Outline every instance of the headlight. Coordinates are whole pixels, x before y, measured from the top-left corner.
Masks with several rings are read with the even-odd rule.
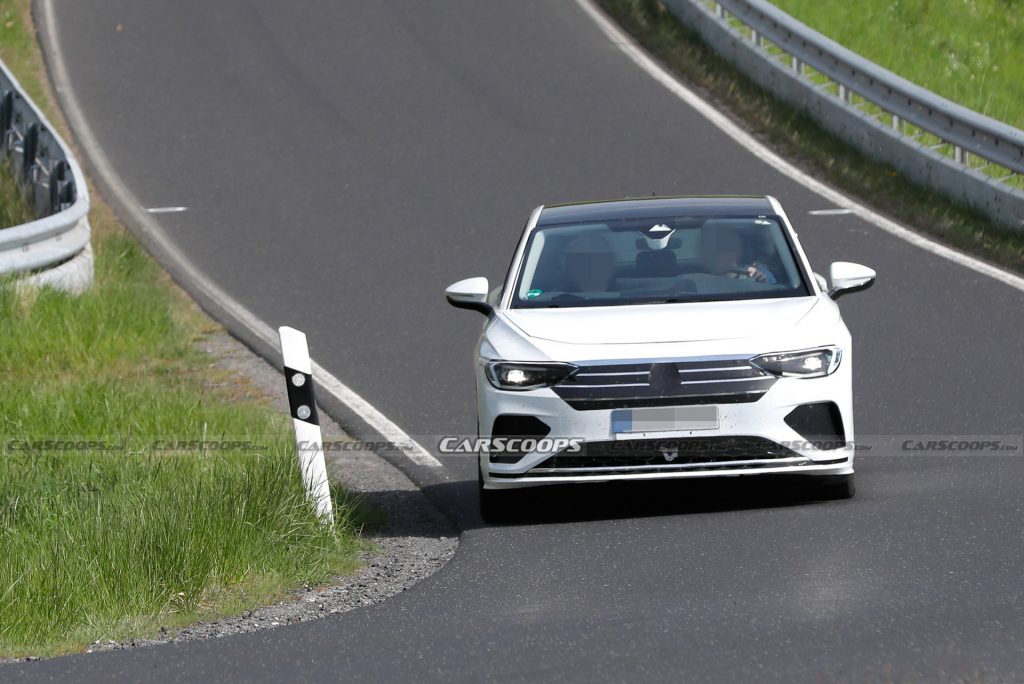
[[[489,381],[496,388],[503,390],[522,391],[551,386],[562,382],[578,370],[575,365],[560,363],[523,363],[499,361],[490,361],[486,367],[486,373]]]
[[[839,366],[841,359],[841,350],[837,347],[826,347],[812,350],[761,355],[752,359],[750,363],[763,370],[776,376],[810,378],[826,376],[834,372]]]

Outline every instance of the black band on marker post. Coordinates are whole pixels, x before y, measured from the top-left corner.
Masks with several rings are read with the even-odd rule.
[[[293,418],[315,425],[319,425],[318,417],[314,395],[313,383],[311,374],[301,372],[285,366],[284,371],[287,387],[290,412]]]

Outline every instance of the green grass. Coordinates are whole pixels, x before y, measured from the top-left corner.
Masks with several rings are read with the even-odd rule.
[[[269,408],[266,399],[240,377],[214,367],[197,345],[218,327],[197,310],[118,222],[94,192],[91,224],[97,272],[94,288],[80,296],[23,287],[8,277],[0,286],[0,461],[0,658],[78,651],[95,640],[128,639],[267,604],[304,585],[314,585],[356,568],[358,553],[369,546],[357,533],[374,515],[336,489],[336,526],[322,525],[303,496],[288,417]],[[0,54],[58,127],[61,119],[50,104],[37,47],[27,26],[29,0],[0,1]],[[200,447],[167,451],[154,448],[154,442],[205,440],[251,441],[253,448],[224,451]],[[15,190],[0,178],[3,219],[17,223],[25,217]],[[95,440],[123,447],[115,452],[76,447],[63,452],[46,443]]]
[[[34,217],[29,203],[21,192],[12,175],[11,168],[0,160],[0,229],[31,221]]]
[[[42,105],[48,117],[52,118],[52,113],[47,110],[48,94],[41,56],[32,26],[30,0],[0,0],[0,58],[15,75],[31,99],[38,105]]]
[[[814,120],[773,97],[740,73],[703,43],[696,33],[683,26],[656,0],[599,0],[599,4],[652,54],[711,101],[756,132],[777,152],[816,177],[827,181],[882,213],[954,247],[977,255],[993,263],[1024,273],[1024,233],[1013,231],[991,221],[979,212],[949,200],[929,189],[912,183],[891,167],[872,160],[824,130]]]
[[[0,324],[7,333],[0,337],[0,575],[0,656],[51,654],[80,648],[97,639],[122,639],[272,601],[288,589],[321,582],[354,569],[361,546],[354,505],[338,492],[339,520],[334,530],[319,523],[304,498],[287,417],[267,409],[240,379],[209,368],[209,359],[195,348],[203,333],[203,321],[170,290],[159,270],[131,237],[110,233],[96,243],[97,283],[88,293],[76,298],[50,289],[28,290],[8,284],[0,289]],[[251,441],[251,450],[154,451],[154,440],[201,440]],[[47,440],[102,440],[125,448],[117,452],[31,450],[32,443]]]
[[[834,40],[901,76],[960,104],[1018,127],[1024,127],[1024,4],[1018,0],[863,0],[845,3],[816,0],[772,0],[775,5]]]
[[[58,454],[6,455],[8,462],[0,470],[0,539],[5,557],[0,566],[0,656],[45,655],[80,648],[96,640],[122,640],[193,622],[207,616],[238,611],[262,603],[304,583],[315,584],[330,576],[354,570],[357,545],[350,522],[342,518],[340,532],[320,524],[304,501],[292,456],[276,447],[267,454],[212,457]]]

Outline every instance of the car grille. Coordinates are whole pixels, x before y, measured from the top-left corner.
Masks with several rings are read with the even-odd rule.
[[[574,409],[581,410],[680,405],[755,402],[776,382],[776,377],[752,365],[746,357],[711,360],[590,365],[583,366],[569,378],[552,389]]]
[[[746,469],[809,464],[810,460],[793,451],[770,440],[758,437],[734,436],[720,437],[607,441],[584,443],[581,451],[573,452],[566,450],[549,458],[525,473],[511,474],[491,473],[492,477],[516,478],[523,477],[590,476],[697,470],[703,471]],[[833,462],[844,461],[845,457]]]

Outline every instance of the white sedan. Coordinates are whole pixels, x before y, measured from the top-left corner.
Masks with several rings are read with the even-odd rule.
[[[865,266],[838,261],[830,266],[830,284],[813,272],[779,201],[771,197],[682,197],[637,199],[537,207],[529,218],[504,283],[491,292],[486,277],[469,278],[449,286],[445,296],[453,306],[477,310],[487,315],[476,352],[481,512],[486,520],[503,517],[512,488],[559,483],[770,474],[808,474],[829,498],[853,496],[852,339],[834,300],[840,295],[871,286],[876,273]]]

